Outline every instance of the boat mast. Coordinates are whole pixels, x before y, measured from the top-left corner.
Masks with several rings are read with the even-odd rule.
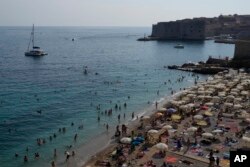
[[[32,43],[34,49],[34,25],[33,23],[32,34]]]

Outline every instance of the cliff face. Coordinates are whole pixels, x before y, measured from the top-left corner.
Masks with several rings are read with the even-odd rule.
[[[224,34],[228,34],[235,35],[243,31],[249,30],[250,28],[250,15],[231,15],[227,16],[221,16],[213,18],[198,18],[181,20],[168,22],[160,22],[152,26],[152,32],[151,36],[160,39],[175,39],[180,40],[178,39],[197,40],[203,40],[207,37],[210,37],[219,35]]]

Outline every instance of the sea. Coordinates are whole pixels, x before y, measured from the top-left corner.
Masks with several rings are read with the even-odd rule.
[[[180,65],[187,62],[193,62],[206,61],[209,56],[218,57],[233,57],[234,51],[234,45],[215,43],[211,40],[203,41],[154,41],[140,42],[136,39],[151,34],[151,27],[35,27],[35,45],[39,46],[49,54],[42,57],[27,57],[23,55],[27,49],[30,37],[31,27],[0,27],[0,167],[47,167],[54,160],[62,166],[68,166],[65,160],[65,151],[76,150],[77,164],[72,166],[81,166],[93,151],[99,150],[101,146],[107,144],[107,141],[100,145],[99,139],[107,133],[105,125],[108,124],[111,129],[119,124],[117,117],[121,115],[120,124],[130,122],[132,113],[143,115],[148,108],[153,106],[155,101],[159,101],[170,96],[172,90],[176,91],[194,85],[194,78],[190,72],[170,70],[164,67],[175,64]],[[39,146],[36,142],[38,138],[46,139],[45,143]],[[173,47],[179,43],[184,45],[185,49],[177,49]],[[113,109],[112,116],[105,115],[105,110]],[[205,80],[209,75],[199,75],[200,80]],[[182,76],[186,78],[181,82],[176,81]],[[59,132],[63,127],[67,129],[65,133]],[[22,161],[26,154],[29,162]],[[34,157],[35,152],[40,154],[39,158]],[[116,103],[121,109],[115,110]],[[54,158],[54,149],[58,151]],[[76,133],[77,140],[73,141]],[[87,75],[83,72],[87,68]],[[98,114],[101,118],[98,123]],[[16,152],[19,157],[14,157]],[[77,152],[81,149],[86,151]],[[126,109],[124,103],[128,104]],[[89,147],[96,144],[96,147]],[[113,133],[110,129],[109,134]]]

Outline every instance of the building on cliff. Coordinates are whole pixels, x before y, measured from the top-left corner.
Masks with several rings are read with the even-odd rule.
[[[160,40],[164,39],[191,40],[203,40],[207,38],[208,37],[218,36],[224,34],[229,34],[233,36],[235,36],[239,33],[243,31],[246,31],[250,29],[250,15],[238,15],[234,14],[236,15],[229,15],[225,16],[221,15],[219,17],[209,18],[202,17],[200,18],[187,19],[167,22],[160,22],[152,26],[152,32],[151,37],[156,38]]]

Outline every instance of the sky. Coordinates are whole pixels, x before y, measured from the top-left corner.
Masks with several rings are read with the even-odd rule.
[[[38,26],[146,26],[148,27],[158,22],[165,21],[170,21],[180,19],[198,17],[214,17],[223,14],[250,14],[250,0],[0,0],[0,26],[29,26],[34,23]]]

